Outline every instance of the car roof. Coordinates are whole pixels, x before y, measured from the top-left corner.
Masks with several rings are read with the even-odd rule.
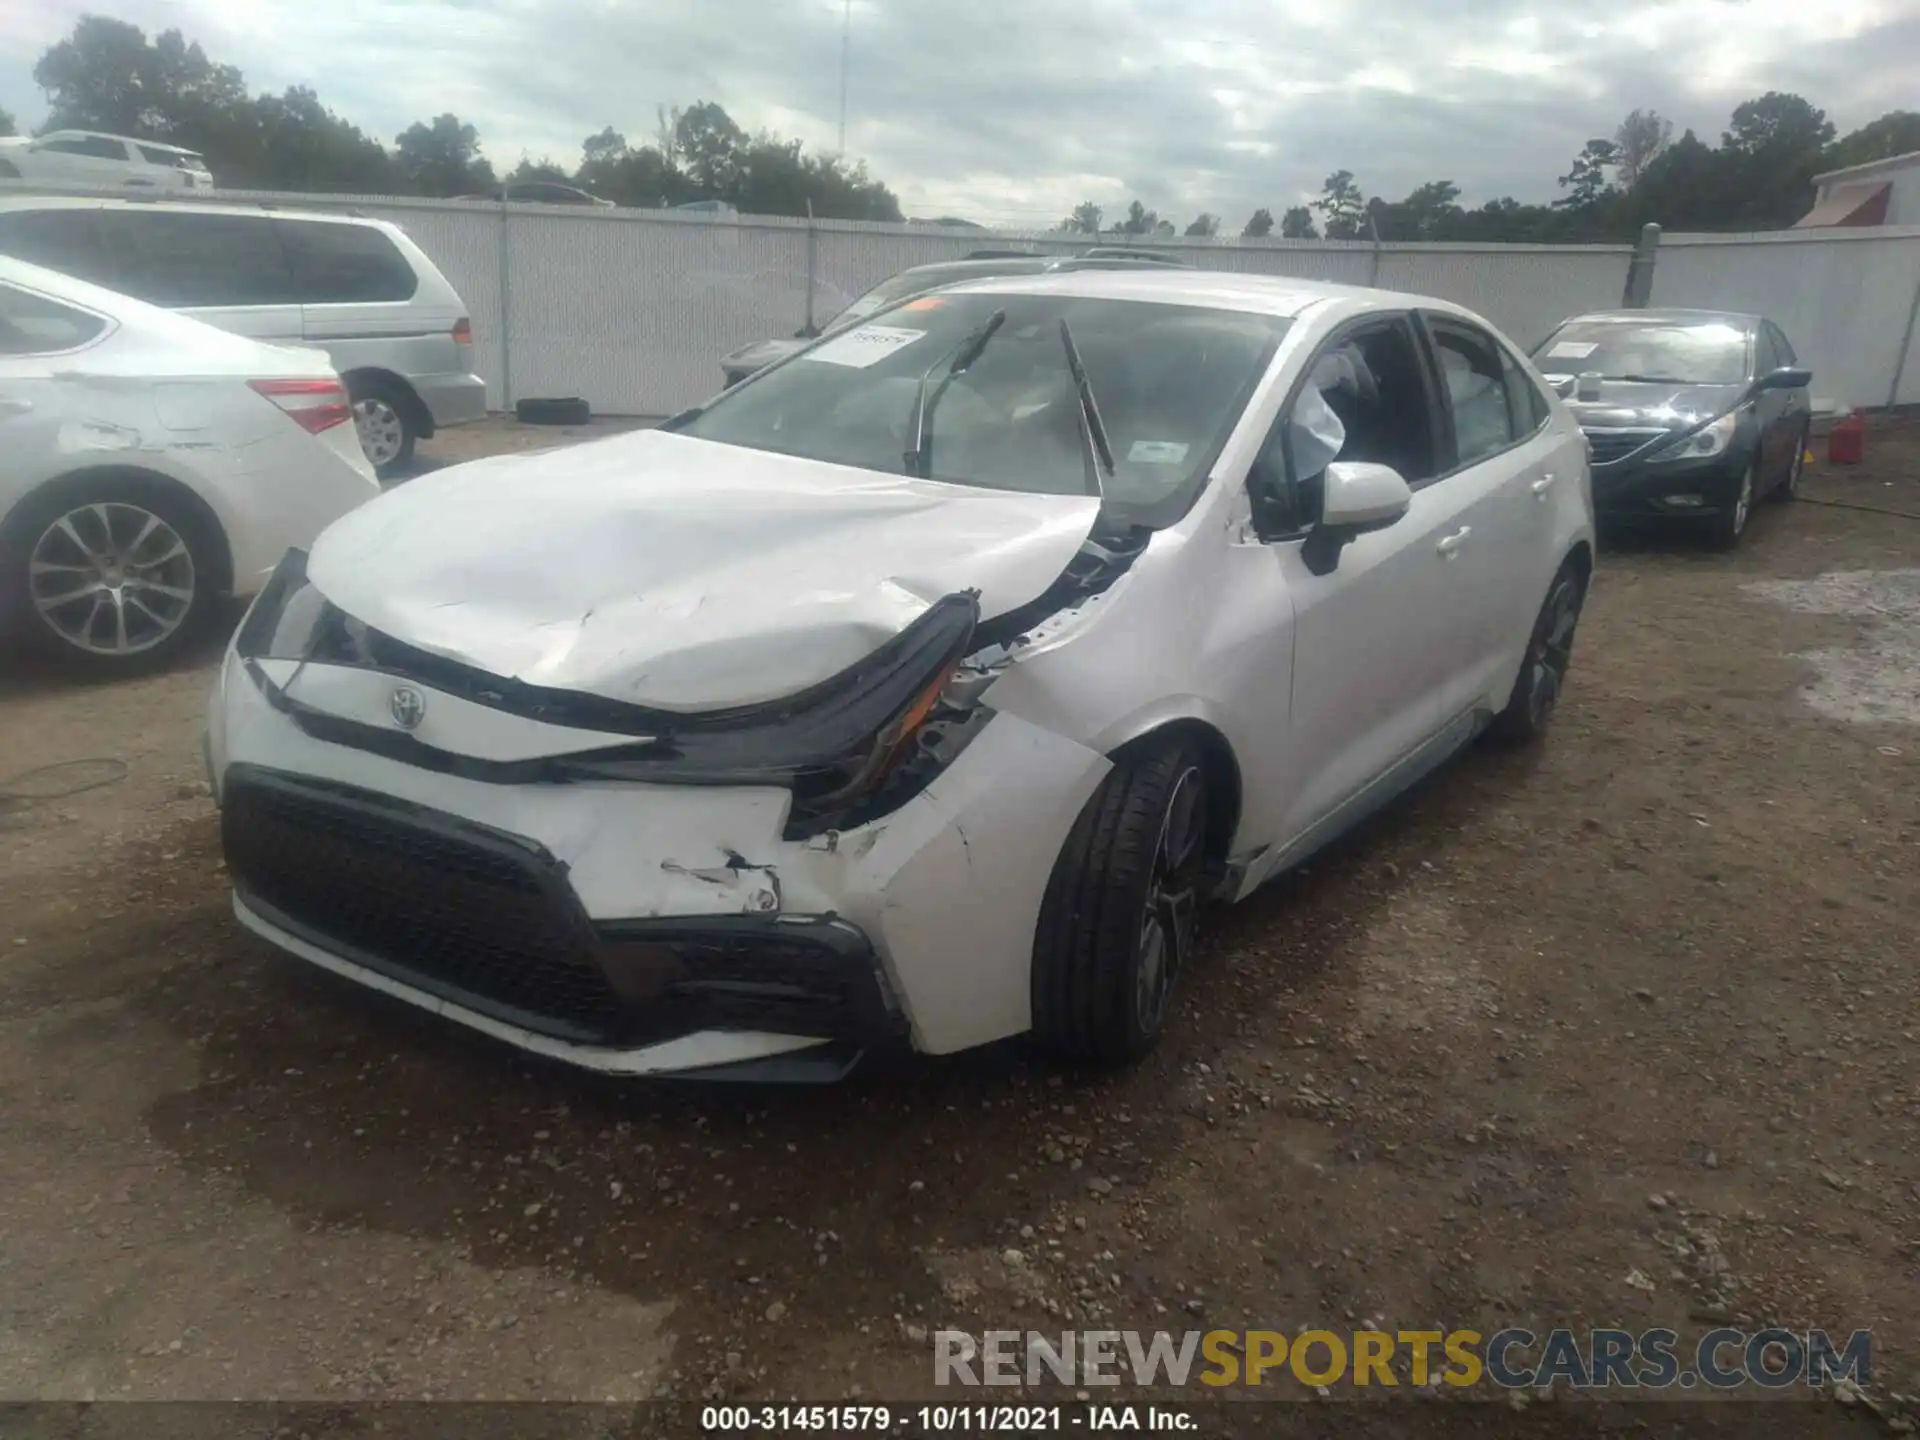
[[[61,129],[44,133],[39,139],[68,138],[93,138],[123,141],[152,149],[174,154],[199,156],[200,152],[189,148],[129,135],[80,129]]]
[[[1460,306],[1437,298],[1297,278],[1244,273],[1179,269],[1162,265],[1146,265],[1136,269],[1076,268],[1029,276],[991,278],[957,284],[954,289],[988,293],[1061,294],[1084,298],[1108,298],[1156,302],[1295,318],[1318,306],[1337,305],[1348,311],[1421,308],[1457,315],[1485,326],[1489,322]]]
[[[1690,308],[1662,308],[1658,309],[1630,309],[1588,312],[1570,317],[1561,323],[1651,323],[1656,324],[1721,322],[1751,331],[1762,322],[1762,317],[1744,313]]]
[[[320,221],[379,227],[396,233],[400,228],[376,217],[332,212],[283,209],[273,205],[232,203],[195,203],[164,199],[124,199],[69,195],[0,195],[0,211],[70,209],[132,210],[234,215]]]

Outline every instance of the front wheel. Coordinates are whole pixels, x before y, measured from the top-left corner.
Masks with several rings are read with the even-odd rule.
[[[1050,876],[1037,930],[1032,971],[1032,1003],[1035,1037],[1044,1049],[1064,1059],[1118,1063],[1138,1059],[1152,1048],[1165,1024],[1174,983],[1191,958],[1203,875],[1208,795],[1203,757],[1193,741],[1175,736],[1123,754],[1079,816]]]
[[[1713,519],[1709,539],[1713,548],[1724,551],[1736,548],[1745,534],[1755,496],[1756,459],[1748,464],[1741,477],[1732,503],[1723,507],[1720,513]]]
[[[1506,706],[1496,717],[1488,733],[1497,741],[1515,745],[1536,742],[1545,736],[1564,686],[1570,665],[1574,636],[1584,599],[1585,579],[1571,561],[1557,573],[1531,631],[1525,657]]]

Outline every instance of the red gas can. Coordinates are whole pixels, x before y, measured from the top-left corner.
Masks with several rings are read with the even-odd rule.
[[[1828,459],[1832,464],[1857,464],[1862,462],[1864,454],[1865,421],[1863,416],[1856,413],[1847,416],[1835,423],[1829,434]]]

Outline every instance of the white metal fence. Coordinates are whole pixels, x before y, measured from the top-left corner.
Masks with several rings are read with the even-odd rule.
[[[348,209],[399,223],[431,255],[463,296],[473,320],[476,362],[496,408],[535,396],[581,396],[602,413],[666,414],[707,397],[719,384],[718,358],[750,340],[795,334],[811,315],[822,323],[856,295],[904,268],[1007,245],[1069,254],[1113,239],[752,217],[719,218],[653,211],[512,205],[412,199],[219,192],[213,198],[295,209]],[[1920,402],[1920,358],[1912,357],[1914,311],[1920,300],[1920,228],[1743,236],[1667,236],[1654,258],[1652,304],[1719,308],[1765,314],[1780,324],[1816,374],[1815,393],[1857,406]],[[1441,296],[1479,311],[1523,345],[1531,345],[1567,314],[1621,305],[1633,247],[1168,240],[1146,242],[1209,269],[1317,278]]]

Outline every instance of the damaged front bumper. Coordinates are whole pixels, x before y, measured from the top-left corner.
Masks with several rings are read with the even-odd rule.
[[[613,1074],[691,1074],[734,1065],[769,1066],[895,1044],[943,1054],[1027,1030],[1034,928],[1051,868],[1078,813],[1109,767],[1105,757],[1011,715],[994,715],[950,765],[902,807],[858,827],[797,837],[788,825],[792,794],[775,786],[691,786],[594,779],[549,783],[440,772],[309,733],[231,653],[216,693],[209,757],[240,920],[284,950],[366,985],[533,1052]],[[421,686],[412,686],[455,749],[499,751],[514,744],[501,727],[551,730]],[[367,681],[314,664],[301,684],[349,709]]]

